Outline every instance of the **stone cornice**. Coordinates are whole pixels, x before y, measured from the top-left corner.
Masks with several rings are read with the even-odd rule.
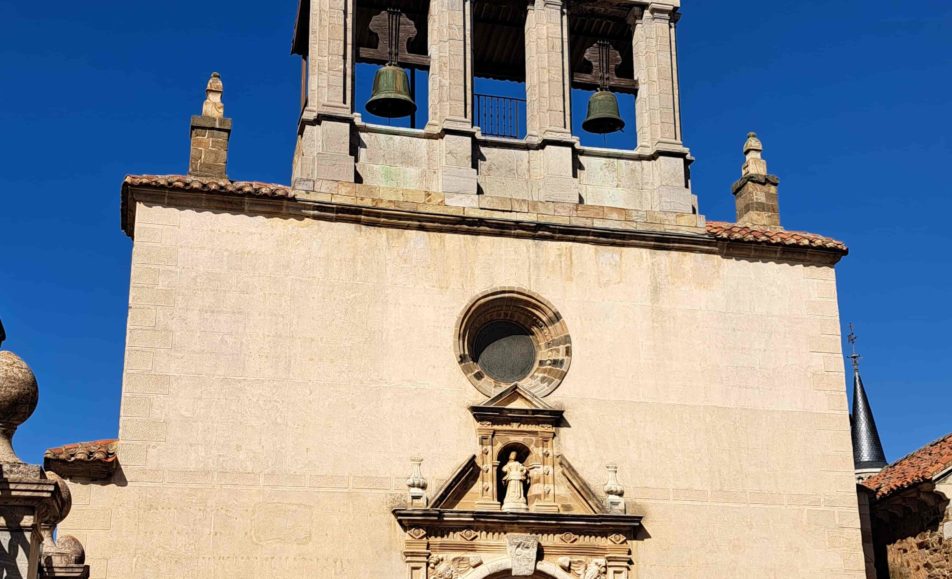
[[[134,237],[135,212],[137,203],[188,209],[349,223],[380,227],[475,235],[481,235],[714,254],[736,259],[765,260],[832,266],[848,253],[845,246],[824,237],[793,232],[765,235],[724,235],[723,223],[715,229],[722,233],[711,234],[711,223],[706,231],[697,227],[683,227],[582,217],[553,216],[515,211],[503,211],[341,195],[304,193],[299,197],[297,192],[281,186],[254,182],[200,181],[188,178],[146,177],[128,177],[122,187],[122,228],[130,237]],[[578,205],[579,212],[604,209],[600,207]],[[423,198],[426,192],[412,192]]]
[[[780,182],[779,177],[772,175],[766,175],[752,174],[743,177],[737,181],[732,186],[732,193],[735,195],[742,189],[744,185],[751,182],[763,185],[769,185],[778,186]]]
[[[592,515],[580,514],[524,512],[520,513],[497,511],[462,511],[438,509],[394,509],[393,514],[403,528],[421,528],[425,529],[456,528],[462,525],[474,527],[504,527],[508,529],[519,528],[527,531],[559,533],[570,531],[610,535],[616,533],[632,538],[638,534],[643,517],[639,515],[599,514]]]

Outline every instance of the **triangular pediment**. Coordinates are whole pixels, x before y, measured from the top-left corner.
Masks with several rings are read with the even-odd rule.
[[[529,420],[536,423],[546,423],[555,425],[562,419],[563,411],[550,405],[527,389],[518,384],[514,384],[501,391],[485,402],[469,407],[477,421],[505,419],[514,421]]]
[[[572,513],[576,515],[595,515],[607,513],[605,502],[581,476],[563,455],[556,458],[556,470],[554,496],[559,512]],[[480,510],[479,504],[481,494],[479,488],[481,470],[477,462],[477,458],[474,454],[461,464],[433,497],[430,508],[451,511],[473,511]]]
[[[490,407],[512,407],[516,408],[553,409],[550,405],[530,391],[517,384],[514,384],[502,390],[487,401],[481,406]]]

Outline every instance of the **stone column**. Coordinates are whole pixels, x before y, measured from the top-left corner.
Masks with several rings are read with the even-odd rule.
[[[436,189],[450,196],[448,203],[476,206],[477,172],[473,158],[472,80],[472,13],[470,0],[430,0],[429,12],[430,73],[429,78],[429,120],[425,131],[441,135]],[[462,195],[474,197],[455,197]]]
[[[472,26],[471,5],[470,0],[430,0],[428,19],[430,54],[429,89],[429,119],[426,130],[439,131],[446,127],[465,130],[472,129],[472,66],[471,43]]]
[[[404,543],[403,556],[407,566],[407,579],[427,579],[428,575],[428,563],[430,555],[426,531],[422,529],[416,528],[407,531]]]
[[[529,139],[572,140],[569,100],[568,63],[569,42],[567,9],[563,0],[535,0],[529,5],[525,28],[526,66],[527,129]]]
[[[614,554],[606,556],[606,570],[605,579],[629,579],[629,572],[630,556],[626,554]]]
[[[578,203],[580,190],[574,167],[574,139],[571,133],[569,66],[569,43],[567,7],[564,0],[535,0],[529,5],[525,31],[526,57],[527,141],[542,141],[542,148],[530,152],[531,196],[535,200],[571,203]]]
[[[311,0],[309,49],[308,53],[309,81],[308,108],[319,114],[350,116],[352,112],[352,77],[354,65],[353,59],[352,34],[354,9],[354,0]]]
[[[637,114],[638,148],[653,152],[659,149],[682,150],[679,102],[679,91],[675,27],[679,16],[671,5],[653,3],[644,8],[636,8],[631,11],[630,21],[633,31],[633,54],[635,73],[640,85],[636,102]]]
[[[354,65],[353,28],[355,0],[312,0],[311,5],[308,50],[308,103],[301,116],[292,172],[292,187],[296,189],[336,192],[336,182],[355,182],[355,160],[351,152],[351,138],[353,122],[353,77]]]

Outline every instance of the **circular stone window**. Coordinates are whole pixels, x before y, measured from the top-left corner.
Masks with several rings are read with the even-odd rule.
[[[560,384],[569,367],[571,356],[571,342],[566,325],[554,307],[539,296],[514,288],[505,288],[481,294],[465,309],[458,320],[456,351],[461,368],[471,383],[485,395],[492,396],[499,390],[517,383],[539,396],[547,396]]]

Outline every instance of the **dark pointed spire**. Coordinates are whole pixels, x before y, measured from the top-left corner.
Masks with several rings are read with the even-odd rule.
[[[856,337],[851,323],[850,325],[851,332],[849,336],[849,340],[853,350],[851,356],[854,374],[853,397],[851,420],[851,427],[855,470],[880,470],[888,465],[873,414],[862,380],[859,369],[860,356],[856,352],[855,347]]]

